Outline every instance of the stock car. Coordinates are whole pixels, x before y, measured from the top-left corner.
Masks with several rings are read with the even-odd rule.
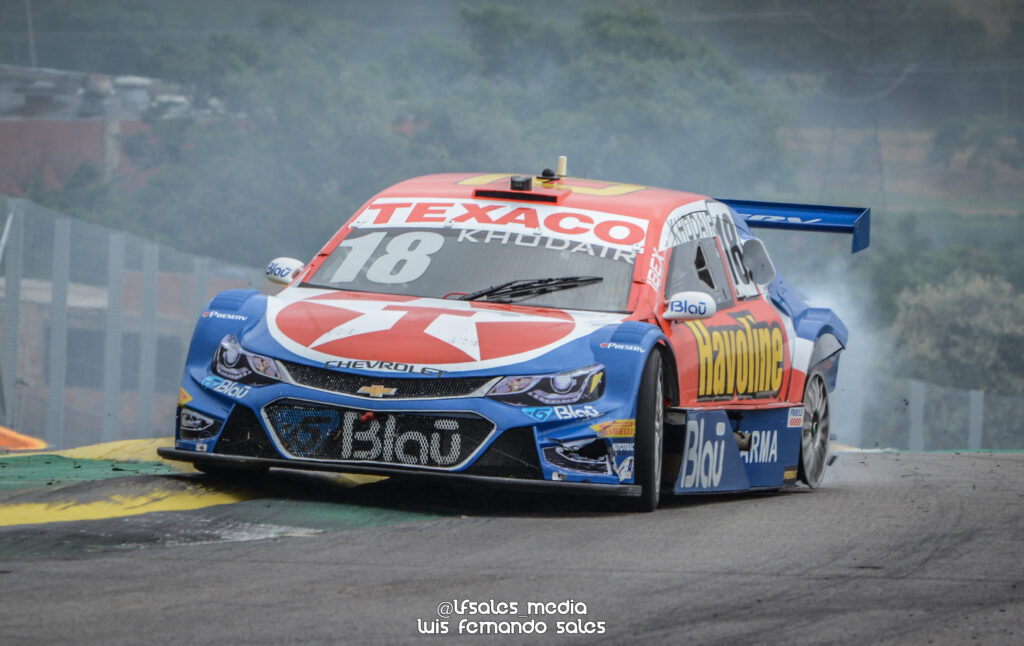
[[[457,479],[485,484],[630,496],[636,509],[654,510],[663,491],[684,494],[820,486],[828,459],[831,393],[848,330],[832,310],[811,306],[777,274],[762,242],[751,234],[751,226],[852,234],[854,253],[868,245],[870,209],[716,199],[682,191],[568,177],[560,167],[535,176],[507,174],[439,174],[405,180],[371,197],[309,262],[277,257],[267,268],[267,279],[286,286],[276,295],[233,289],[216,295],[199,317],[187,358],[177,411],[174,447],[161,447],[160,455],[221,475],[281,468]]]

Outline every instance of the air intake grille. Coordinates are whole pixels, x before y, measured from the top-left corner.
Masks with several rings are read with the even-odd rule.
[[[366,393],[359,393],[360,389],[370,389],[376,387],[386,390],[394,389],[394,392],[388,395],[388,399],[416,399],[465,397],[473,393],[491,381],[492,377],[471,377],[455,378],[433,377],[370,377],[283,361],[282,363],[295,382],[303,386],[346,395],[366,397]]]
[[[281,458],[271,444],[262,426],[253,412],[247,407],[237,404],[225,424],[223,431],[214,448],[214,454],[220,454],[267,458]]]
[[[339,407],[317,406],[299,402],[281,401],[265,406],[264,412],[278,441],[288,454],[299,458],[345,462],[365,462],[418,467],[456,468],[471,456],[487,438],[494,428],[490,421],[471,413],[389,413]]]
[[[528,479],[543,479],[543,475],[539,462],[533,427],[518,427],[505,430],[485,452],[465,473],[472,475]]]

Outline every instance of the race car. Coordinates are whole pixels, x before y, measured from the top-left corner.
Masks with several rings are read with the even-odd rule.
[[[164,458],[186,461],[209,473],[228,474],[279,468],[457,479],[495,485],[631,496],[636,509],[654,510],[662,493],[689,494],[820,485],[829,455],[830,397],[848,330],[832,310],[810,306],[778,275],[753,226],[853,234],[853,252],[868,247],[870,209],[740,201],[651,187],[567,177],[561,158],[559,168],[539,174],[439,174],[405,180],[368,199],[308,264],[285,257],[272,261],[266,278],[286,286],[274,296],[250,290],[228,290],[215,296],[199,318],[189,350],[177,409],[175,445],[158,450]]]

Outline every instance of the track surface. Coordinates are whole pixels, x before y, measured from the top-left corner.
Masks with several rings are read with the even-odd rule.
[[[353,487],[317,475],[279,472],[256,484],[234,484],[196,474],[165,475],[142,473],[118,480],[145,488],[157,481],[234,492],[242,503],[121,518],[0,527],[0,643],[176,643],[608,643],[788,644],[863,643],[1024,643],[1024,454],[847,453],[829,470],[823,488],[764,495],[665,499],[656,514],[630,514],[597,499],[524,495],[388,481]],[[583,602],[570,613],[532,616],[464,615],[467,620],[543,621],[548,631],[540,636],[459,635],[459,615],[448,620],[448,635],[420,635],[420,628],[436,627],[438,604],[445,601],[516,602],[522,615],[528,602]],[[558,621],[605,622],[603,635],[556,634]]]

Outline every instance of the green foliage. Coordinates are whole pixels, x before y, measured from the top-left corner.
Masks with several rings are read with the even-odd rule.
[[[898,313],[891,329],[895,346],[889,359],[897,375],[926,377],[931,383],[958,388],[973,387],[989,392],[1024,396],[1024,365],[1020,360],[1020,351],[1024,346],[1024,293],[1018,292],[1006,281],[996,277],[984,277],[956,269],[945,282],[900,292]]]
[[[110,186],[103,182],[101,170],[93,162],[82,162],[77,167],[61,189],[47,189],[41,177],[37,175],[31,179],[25,196],[33,202],[56,211],[66,213],[95,210],[106,206],[110,196]]]
[[[147,115],[148,130],[125,139],[125,155],[152,173],[142,188],[109,193],[106,201],[72,205],[71,213],[153,236],[188,250],[251,263],[285,253],[307,258],[371,194],[404,177],[449,170],[538,172],[568,154],[572,174],[711,192],[788,180],[783,150],[775,134],[784,117],[736,67],[705,45],[675,36],[655,13],[642,8],[586,9],[578,23],[536,18],[515,7],[480,5],[459,9],[465,39],[457,40],[423,32],[382,56],[367,58],[362,52],[377,45],[339,18],[311,22],[302,7],[269,3],[248,18],[254,30],[210,35],[198,43],[155,43],[134,71],[182,82],[194,92],[197,106],[215,97],[228,104],[225,118],[197,121]]]

